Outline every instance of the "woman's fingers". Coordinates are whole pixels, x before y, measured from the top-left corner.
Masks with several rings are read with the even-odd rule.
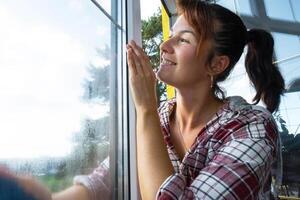
[[[137,71],[134,59],[134,55],[133,55],[134,53],[131,47],[127,47],[127,54],[128,62],[129,70],[129,74],[132,76],[137,74]]]
[[[140,58],[136,53],[136,52],[133,47],[133,59],[135,63],[136,67],[136,70],[138,75],[142,75],[142,76],[144,75],[143,66],[142,60]]]
[[[153,72],[150,61],[148,57],[144,52],[142,48],[137,45],[134,41],[131,41],[129,45],[133,50],[136,56],[135,57],[137,61],[135,62],[140,64],[136,66],[139,68],[141,68],[141,72],[145,75],[153,74]]]
[[[133,68],[135,69],[135,75],[142,75],[144,74],[141,61],[137,54],[136,55],[135,46],[128,44],[127,47],[128,55],[129,55],[131,56],[127,58],[132,60],[127,60],[129,61],[128,63],[129,65],[133,64]]]

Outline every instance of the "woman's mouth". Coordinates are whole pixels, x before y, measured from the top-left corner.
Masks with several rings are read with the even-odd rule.
[[[163,66],[167,66],[176,65],[176,63],[164,58],[163,57],[160,65]]]

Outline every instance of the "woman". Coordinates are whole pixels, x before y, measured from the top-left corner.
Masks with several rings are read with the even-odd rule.
[[[271,166],[279,150],[277,146],[278,138],[278,132],[271,113],[278,109],[281,95],[284,89],[284,81],[278,69],[272,64],[273,40],[270,34],[262,30],[255,29],[248,31],[239,17],[230,11],[218,5],[205,3],[199,0],[183,0],[178,2],[179,16],[172,29],[170,38],[161,45],[161,64],[156,74],[152,70],[149,60],[141,48],[132,41],[127,45],[130,85],[137,115],[137,127],[138,175],[142,199],[158,199],[162,200],[171,199],[267,199],[271,198],[270,188],[271,184]],[[267,109],[249,104],[240,97],[225,98],[217,83],[226,79],[241,55],[246,45],[248,49],[245,63],[247,72],[257,92],[254,98],[255,103],[261,100],[266,104]],[[75,178],[76,185],[65,191],[54,196],[53,199],[98,199],[105,198],[109,189],[107,160],[89,176]],[[157,106],[155,88],[156,78],[176,88],[176,98],[162,104],[157,112]],[[49,192],[39,184],[31,180],[21,179],[20,185],[30,185],[28,191],[36,196],[41,194],[40,199],[49,199]]]
[[[155,76],[148,61],[147,57],[137,45],[133,42],[128,45],[128,59],[132,92],[136,108],[137,120],[138,174],[142,199],[271,199],[271,166],[279,149],[277,148],[278,132],[271,113],[278,109],[281,95],[284,89],[284,81],[278,69],[272,64],[273,46],[273,40],[271,35],[265,31],[255,29],[248,31],[239,17],[230,11],[218,5],[205,3],[197,0],[181,0],[179,4],[179,16],[172,29],[170,38],[161,45],[161,64],[156,76],[160,80],[176,88],[176,98],[164,103],[157,112],[155,106]],[[224,98],[223,92],[218,88],[218,83],[226,79],[233,67],[239,59],[246,45],[248,49],[245,64],[247,73],[257,92],[254,98],[256,104],[260,99],[266,104],[267,110],[261,107],[248,104],[240,97]]]

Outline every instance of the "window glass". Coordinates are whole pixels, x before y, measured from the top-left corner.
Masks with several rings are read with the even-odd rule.
[[[249,15],[253,15],[251,9],[249,0],[237,0],[236,3],[237,1],[238,12],[242,14]]]
[[[267,0],[263,1],[265,2],[266,11],[267,15],[271,18],[274,18],[282,20],[295,21],[293,14],[293,12],[291,8],[290,1],[276,1],[276,3],[275,4],[273,0]]]
[[[300,22],[300,11],[299,13],[300,9],[300,1],[298,0],[290,0],[291,4],[290,3],[293,14],[292,12],[293,16],[294,15],[297,22]]]
[[[106,12],[110,15],[111,15],[111,0],[90,0],[93,2],[101,6],[105,11]]]
[[[300,58],[300,37],[296,35],[285,34],[281,33],[273,33],[275,44],[275,49],[278,65],[284,77],[286,86],[286,94],[282,97],[279,111],[274,115],[277,120],[281,136],[283,149],[282,151],[283,159],[283,183],[281,189],[281,195],[288,196],[292,196],[296,197],[299,190],[296,185],[299,184],[300,176],[300,162],[299,158],[300,142],[300,122],[299,118],[300,104],[300,70],[299,66]]]
[[[109,77],[111,66],[111,23],[91,1],[56,0],[48,1],[29,0],[31,1],[2,1],[0,5],[0,23],[2,27],[0,34],[0,121],[0,163],[5,164],[19,172],[27,172],[32,173],[47,184],[54,191],[58,191],[72,184],[73,175],[88,173],[108,155],[110,131],[109,127],[110,109],[112,107],[109,96],[112,91],[109,85]]]
[[[285,34],[281,33],[273,33],[275,45],[276,59],[279,63],[279,66],[282,73],[285,78],[286,84],[290,84],[293,80],[300,77],[300,70],[299,66],[300,56],[300,37],[296,35]]]
[[[235,0],[234,2],[234,0],[220,0],[218,1],[217,2],[217,3],[229,9],[234,12],[236,12]]]

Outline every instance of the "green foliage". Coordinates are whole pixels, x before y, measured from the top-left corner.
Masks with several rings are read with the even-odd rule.
[[[160,61],[160,51],[159,47],[162,42],[163,42],[162,35],[162,18],[160,9],[157,9],[159,10],[146,20],[142,20],[142,46],[144,50],[149,57],[150,61],[152,65],[155,70],[159,67]],[[161,101],[166,99],[166,87],[164,83],[160,82],[158,82],[156,90],[157,90],[158,102],[158,103]]]
[[[37,177],[38,179],[46,185],[47,185],[49,189],[53,192],[58,192],[63,190],[67,187],[71,185],[72,185],[73,180],[73,176],[58,177],[55,175],[47,175],[43,176]]]
[[[155,14],[146,20],[142,20],[142,46],[145,51],[149,57],[151,62],[155,68],[159,65],[159,45],[161,44],[162,40],[162,26],[161,13],[162,12],[158,11]]]

